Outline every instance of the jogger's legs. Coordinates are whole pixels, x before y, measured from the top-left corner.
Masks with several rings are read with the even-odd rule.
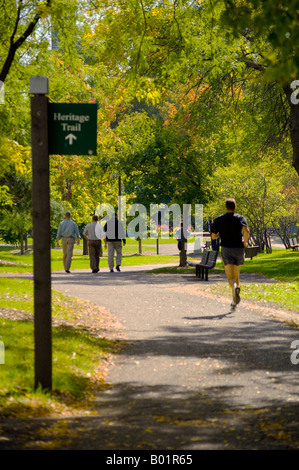
[[[241,266],[240,265],[236,265],[229,264],[225,265],[225,272],[229,283],[232,288],[233,288],[234,284],[238,284],[236,285],[239,286],[239,278]]]
[[[241,266],[239,265],[238,265],[229,264],[225,265],[225,271],[227,278],[228,282],[232,289],[232,293],[233,303],[236,304],[236,300],[235,295],[236,295],[235,288],[239,289],[239,282],[240,272]]]

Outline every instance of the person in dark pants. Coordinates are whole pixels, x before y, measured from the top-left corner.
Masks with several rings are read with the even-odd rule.
[[[92,218],[92,222],[85,227],[83,234],[85,238],[88,242],[89,255],[90,261],[90,267],[93,273],[99,272],[99,268],[100,258],[103,254],[102,249],[102,243],[101,239],[105,238],[104,231],[100,223],[98,225],[98,218],[95,214]],[[98,236],[100,232],[100,239]]]
[[[114,254],[116,251],[116,270],[120,272],[120,267],[122,259],[122,242],[124,246],[126,243],[126,235],[123,226],[122,222],[118,220],[116,212],[106,223],[104,227],[104,231],[106,235],[105,242],[105,246],[108,245],[108,265],[111,273],[114,271]]]
[[[226,213],[219,216],[214,220],[211,231],[211,238],[214,240],[220,238],[221,250],[221,254],[228,282],[232,289],[232,302],[231,307],[234,311],[240,300],[240,287],[239,278],[241,266],[244,262],[245,254],[245,250],[249,236],[249,230],[246,218],[242,215],[235,213],[236,207],[236,203],[234,199],[230,198],[225,201]]]

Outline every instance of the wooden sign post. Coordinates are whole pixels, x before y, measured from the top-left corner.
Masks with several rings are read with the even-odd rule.
[[[34,328],[35,350],[35,389],[40,387],[44,390],[52,391],[52,336],[51,303],[51,256],[50,213],[49,166],[48,135],[48,99],[46,95],[48,91],[48,78],[36,76],[30,79],[31,106],[31,127],[32,149],[32,206],[34,257]]]

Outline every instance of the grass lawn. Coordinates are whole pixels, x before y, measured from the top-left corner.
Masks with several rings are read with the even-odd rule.
[[[270,302],[286,309],[297,311],[299,312],[299,288],[298,283],[279,282],[274,284],[260,283],[241,283],[241,297],[245,299],[260,300],[266,302]],[[225,294],[229,296],[232,294],[228,285],[219,284],[212,288],[212,292],[216,293]],[[298,325],[299,323],[299,316],[298,318]]]
[[[35,416],[49,414],[53,412],[69,413],[69,409],[88,403],[85,395],[93,392],[95,386],[105,386],[101,370],[102,358],[119,350],[119,343],[100,336],[95,338],[79,326],[83,312],[100,316],[97,307],[64,296],[56,292],[52,293],[52,306],[53,322],[58,319],[68,324],[63,326],[53,326],[53,392],[52,396],[39,392],[33,392],[34,380],[34,322],[18,312],[33,313],[33,282],[29,280],[1,277],[0,282],[0,308],[9,309],[10,317],[0,317],[0,339],[5,347],[5,364],[0,364],[0,415],[15,416]],[[31,250],[21,256],[17,246],[0,246],[0,273],[18,273],[33,272],[33,255]],[[125,265],[153,264],[174,262],[178,257],[155,255],[155,243],[142,244],[142,250],[148,255],[139,255],[139,243],[129,239],[123,250]],[[72,269],[89,269],[89,256],[82,256],[83,248],[82,243],[80,247],[75,246]],[[54,248],[51,252],[52,271],[63,270],[62,250]],[[104,256],[101,260],[101,266],[107,266],[107,251],[104,251]]]
[[[90,399],[96,388],[106,386],[103,374],[103,359],[109,355],[119,351],[119,342],[107,339],[100,334],[96,335],[90,334],[82,325],[82,320],[88,314],[89,320],[92,314],[98,319],[103,313],[91,304],[68,297],[53,291],[52,300],[53,327],[52,331],[53,353],[53,395],[38,391],[34,392],[34,325],[33,318],[20,316],[20,311],[25,312],[29,315],[33,313],[33,282],[29,280],[0,278],[0,307],[4,309],[11,309],[9,317],[0,317],[0,340],[4,344],[5,356],[5,363],[0,365],[0,416],[34,416],[49,415],[56,413],[68,415],[74,413],[75,408],[80,408],[81,412],[89,413]],[[55,320],[59,320],[59,324],[55,324]]]
[[[164,264],[176,262],[180,256],[173,256],[157,255],[155,253],[156,248],[153,246],[147,246],[143,243],[142,249],[145,254],[139,254],[138,249],[138,242],[130,239],[124,248],[123,246],[123,265],[132,266],[146,264]],[[6,246],[0,246],[0,272],[20,273],[33,272],[33,255],[31,250],[22,255],[16,247]],[[89,255],[83,255],[83,247],[75,245],[71,268],[74,269],[89,269]],[[62,249],[53,248],[51,251],[51,267],[52,271],[56,271],[63,270],[63,260]],[[107,267],[107,250],[103,250],[103,257],[100,263],[101,267]],[[152,255],[148,254],[152,251]]]
[[[244,298],[272,302],[284,308],[294,310],[299,312],[299,253],[284,249],[273,249],[272,254],[259,254],[251,260],[246,260],[241,270],[241,283],[242,281],[242,273],[255,273],[263,275],[270,279],[276,280],[278,282],[262,283],[242,283],[242,297]],[[217,292],[227,293],[227,295],[231,295],[228,286],[218,285]]]
[[[242,295],[243,298],[268,301],[291,310],[299,310],[299,253],[284,249],[274,249],[271,254],[262,253],[251,259],[246,259],[241,271]],[[268,278],[276,280],[278,282],[252,283],[246,283],[242,282],[242,273],[255,273],[263,275]],[[195,272],[195,267],[181,268],[164,267],[153,271],[156,273],[172,273]],[[227,284],[219,283],[210,288],[213,292],[227,295],[231,295],[230,289]],[[220,259],[216,264],[216,269],[220,270],[224,272],[224,266]]]
[[[273,249],[272,254],[259,254],[251,260],[246,260],[242,268],[242,272],[248,272],[262,274],[272,279],[289,282],[299,282],[299,252],[295,252],[291,250],[281,249]]]

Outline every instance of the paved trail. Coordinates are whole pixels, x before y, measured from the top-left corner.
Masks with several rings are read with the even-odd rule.
[[[256,312],[250,303],[243,301],[234,313],[229,312],[230,300],[207,293],[205,281],[198,281],[194,275],[154,275],[137,268],[124,267],[122,273],[109,273],[104,268],[97,276],[87,271],[74,272],[70,275],[63,273],[53,273],[53,289],[90,301],[109,311],[123,325],[119,335],[129,343],[111,366],[107,380],[113,386],[99,395],[96,400],[97,416],[71,419],[67,422],[76,432],[76,438],[66,445],[67,449],[145,450],[262,449],[299,449],[299,366],[291,363],[291,342],[299,339],[299,330],[282,322]]]

